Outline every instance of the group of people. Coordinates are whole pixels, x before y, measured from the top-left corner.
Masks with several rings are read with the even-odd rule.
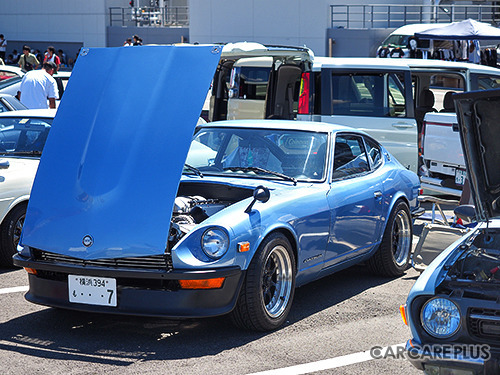
[[[123,46],[141,46],[142,44],[142,38],[141,38],[137,35],[135,35],[131,38],[127,38],[123,44]]]
[[[28,45],[24,45],[21,54],[15,48],[10,55],[6,56],[7,42],[3,34],[0,34],[0,65],[17,65],[27,71],[33,70],[39,68],[45,62],[54,62],[59,70],[61,66],[66,67],[70,64],[63,50],[59,49],[57,52],[53,46],[49,46],[43,55],[38,49],[32,50]]]

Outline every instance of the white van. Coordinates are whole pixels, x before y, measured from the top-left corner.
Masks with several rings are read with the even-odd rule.
[[[239,118],[237,107],[246,105],[244,97],[229,94],[232,69],[251,68],[255,61],[247,60],[248,65],[243,58],[263,56],[272,58],[265,103],[259,113],[255,112],[255,118],[278,118],[330,122],[362,129],[379,141],[405,166],[417,173],[419,165],[419,139],[425,114],[441,110],[444,106],[444,98],[447,91],[459,92],[479,89],[489,86],[487,82],[495,83],[500,76],[500,70],[481,65],[434,60],[410,59],[334,58],[316,57],[306,48],[260,46],[258,50],[240,48],[237,52],[232,44],[230,54],[223,54],[213,82],[210,119],[213,121],[227,119],[231,107],[231,118]]]
[[[434,41],[427,39],[419,39],[415,37],[415,33],[419,33],[423,31],[449,25],[449,23],[419,23],[415,24],[402,26],[393,31],[380,45],[377,49],[377,57],[399,57],[408,58],[415,57],[424,58],[429,57],[429,59],[434,46]],[[415,56],[410,53],[413,49]],[[419,51],[419,56],[415,54]]]

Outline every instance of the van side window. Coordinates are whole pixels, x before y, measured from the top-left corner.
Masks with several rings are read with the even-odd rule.
[[[406,114],[405,105],[404,85],[396,74],[380,73],[360,73],[356,74],[348,73],[341,74],[337,73],[332,73],[332,105],[333,115],[363,116],[380,117],[404,117]]]
[[[474,87],[473,90],[483,90],[496,89],[500,88],[500,76],[486,75],[479,75],[478,73],[477,78],[477,87]],[[475,81],[474,78],[473,81]]]
[[[333,177],[334,179],[347,177],[369,171],[369,167],[362,138],[360,136],[350,135],[337,135],[335,143],[334,156]]]
[[[404,91],[404,87],[402,83],[405,79],[403,77],[399,77],[393,73],[388,76],[388,95],[389,115],[392,117],[406,117],[406,104]]]

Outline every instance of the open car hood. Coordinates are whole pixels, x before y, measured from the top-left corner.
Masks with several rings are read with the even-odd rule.
[[[500,216],[500,140],[499,136],[500,132],[500,90],[487,90],[454,95],[460,132],[468,174],[472,191],[478,219],[485,221]]]
[[[156,255],[165,253],[171,216],[180,178],[191,140],[208,89],[220,57],[221,48],[212,46],[182,46],[153,46],[85,49],[81,52],[56,116],[42,156],[30,199],[23,231],[22,244],[47,251],[84,259],[92,259]]]

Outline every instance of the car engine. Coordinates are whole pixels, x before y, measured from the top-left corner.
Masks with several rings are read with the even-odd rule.
[[[491,229],[478,232],[470,245],[462,245],[463,253],[452,266],[448,273],[448,277],[452,280],[485,283],[500,283],[500,231]]]
[[[201,196],[179,196],[175,198],[174,207],[169,234],[169,244],[175,245],[184,235],[190,232],[193,228],[195,226],[214,214],[228,206],[228,203],[225,204],[216,199],[207,199]]]

